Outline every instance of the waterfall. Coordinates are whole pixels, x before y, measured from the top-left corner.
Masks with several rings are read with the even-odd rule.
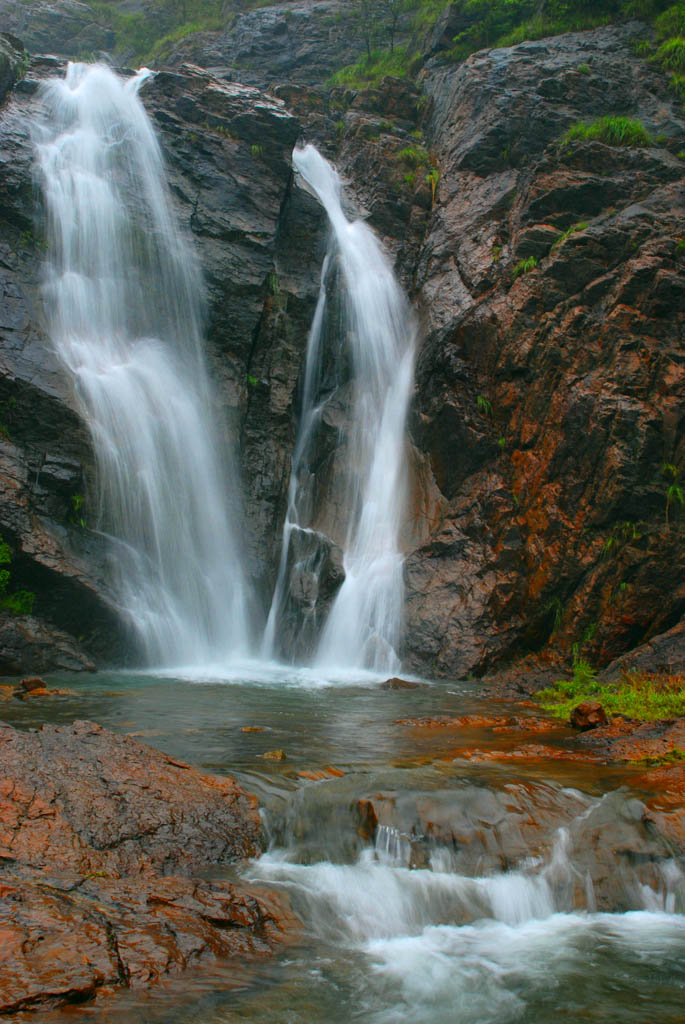
[[[124,80],[102,65],[69,64],[65,79],[49,81],[43,88],[43,112],[34,130],[37,159],[49,220],[49,255],[44,299],[52,343],[73,384],[76,402],[92,438],[97,467],[100,529],[110,536],[118,606],[137,634],[150,665],[195,665],[223,660],[246,652],[248,641],[248,592],[232,524],[238,519],[238,498],[232,468],[220,451],[213,415],[214,398],[202,356],[202,283],[195,256],[176,222],[168,193],[159,145],[138,93],[149,72]]]
[[[330,396],[317,394],[316,384],[320,374],[327,272],[335,256],[343,295],[343,331],[349,347],[352,380],[347,422],[341,439],[347,449],[342,471],[345,481],[335,483],[348,519],[342,543],[344,580],[334,600],[320,637],[315,663],[322,668],[364,668],[387,673],[399,671],[403,610],[403,555],[399,541],[407,502],[405,425],[413,373],[416,327],[412,311],[396,280],[387,257],[372,230],[361,220],[349,221],[343,211],[340,181],[333,167],[310,145],[294,151],[293,161],[297,171],[325,208],[333,232],[333,246],[324,267],[320,294],[308,344],[301,417],[293,464],[280,570],[270,618],[271,640],[275,631],[274,621],[282,605],[289,546],[295,531],[306,529],[302,513],[311,514],[301,492],[303,456],[310,445],[313,432]]]

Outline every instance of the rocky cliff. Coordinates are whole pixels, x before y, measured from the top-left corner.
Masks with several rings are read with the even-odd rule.
[[[357,208],[380,233],[421,316],[422,336],[411,421],[412,511],[407,530],[407,662],[418,671],[452,675],[481,674],[533,653],[543,662],[567,659],[574,644],[600,666],[679,625],[685,608],[680,510],[666,511],[664,464],[683,465],[682,346],[682,180],[685,121],[662,73],[632,53],[642,26],[602,29],[476,54],[457,67],[429,58],[414,85],[392,78],[365,92],[325,86],[331,62],[348,60],[347,43],[336,35],[331,4],[325,1],[252,11],[231,30],[188,43],[141,93],[160,133],[178,209],[198,248],[207,282],[209,355],[232,440],[241,454],[252,575],[266,605],[277,563],[306,338],[315,303],[326,238],[324,218],[311,197],[294,185],[288,154],[299,136],[314,140],[341,169]],[[73,503],[93,490],[90,454],[66,387],[45,343],[39,290],[43,229],[31,172],[30,119],[39,78],[59,72],[58,64],[35,58],[29,69],[8,40],[9,90],[0,110],[3,319],[0,329],[0,399],[3,403],[1,532],[14,548],[13,577],[37,593],[34,619],[6,618],[5,671],[121,657],[122,644],[106,593],[106,568],[95,531],[81,527]],[[559,140],[571,123],[611,114],[640,118],[654,142],[636,149],[578,140],[562,147]],[[299,25],[318,16],[320,66],[309,56]],[[182,63],[188,56],[212,66],[212,71]]]

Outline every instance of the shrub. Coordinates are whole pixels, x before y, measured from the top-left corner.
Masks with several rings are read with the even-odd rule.
[[[560,140],[563,147],[576,140],[599,141],[609,146],[640,147],[652,145],[652,139],[640,121],[620,116],[605,116],[590,124],[578,123],[570,127]]]

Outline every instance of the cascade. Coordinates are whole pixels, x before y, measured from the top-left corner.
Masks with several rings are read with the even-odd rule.
[[[221,452],[212,411],[214,401],[202,353],[202,283],[195,255],[178,227],[169,198],[160,148],[138,93],[149,72],[124,80],[102,65],[69,64],[65,78],[43,85],[43,113],[35,128],[35,149],[49,220],[49,254],[45,293],[52,343],[73,384],[76,403],[92,437],[97,467],[100,529],[110,537],[117,605],[136,633],[149,665],[196,665],[231,658],[246,651],[248,640],[248,590],[234,532],[239,515],[237,490],[229,458]]]
[[[300,423],[294,455],[278,578],[265,638],[267,649],[273,651],[277,620],[284,606],[289,551],[296,538],[301,549],[307,534],[314,534],[310,461],[317,428],[336,391],[324,379],[324,332],[328,276],[334,272],[342,295],[342,334],[349,348],[351,383],[347,418],[340,439],[346,450],[336,481],[329,482],[329,495],[334,490],[348,519],[340,540],[344,577],[321,633],[314,663],[321,668],[361,668],[388,673],[399,671],[403,608],[403,558],[400,537],[407,500],[405,428],[413,371],[416,330],[415,319],[378,239],[362,220],[349,221],[343,211],[341,185],[335,169],[310,145],[294,149],[293,162],[298,173],[326,210],[332,229],[331,246],[323,267],[319,298],[308,341]],[[305,545],[306,568],[317,570],[322,558],[322,544]]]

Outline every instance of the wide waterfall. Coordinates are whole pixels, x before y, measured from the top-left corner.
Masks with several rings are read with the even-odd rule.
[[[277,617],[282,606],[289,547],[294,536],[313,532],[306,518],[311,516],[311,496],[306,494],[307,467],[305,458],[316,427],[333,393],[320,387],[328,272],[337,272],[343,294],[341,330],[349,349],[351,383],[347,422],[340,439],[345,450],[341,472],[344,479],[329,483],[348,518],[344,536],[340,537],[344,578],[323,628],[315,660],[321,668],[363,668],[390,673],[398,670],[403,618],[403,557],[400,538],[407,502],[406,446],[405,427],[413,371],[416,331],[415,319],[378,239],[362,220],[349,221],[343,212],[340,180],[335,170],[311,144],[293,151],[294,166],[326,210],[333,232],[332,246],[323,268],[319,300],[309,338],[299,430],[294,456],[279,576],[267,630],[267,643],[273,643]]]
[[[148,72],[124,80],[102,65],[69,64],[65,79],[49,81],[43,88],[43,114],[35,129],[35,141],[49,221],[49,255],[45,302],[53,345],[72,380],[78,406],[92,437],[98,469],[100,528],[111,537],[118,604],[138,636],[149,665],[214,663],[246,652],[248,641],[248,593],[234,530],[239,504],[229,459],[220,451],[213,413],[214,400],[202,356],[202,284],[195,256],[179,229],[169,199],[159,144],[137,93]]]

